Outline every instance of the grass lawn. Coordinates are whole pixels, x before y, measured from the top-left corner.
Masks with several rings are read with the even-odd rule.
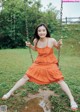
[[[7,105],[8,107],[8,112],[20,112],[20,108],[25,104],[24,96],[25,98],[29,92],[33,92],[33,93],[37,92],[40,87],[41,86],[32,83],[28,83],[26,84],[22,87],[16,91],[15,92],[16,96],[9,99],[5,101],[2,101],[1,98],[3,95],[4,94],[9,91],[9,90],[15,83],[17,81],[23,76],[28,68],[31,64],[32,63],[31,60],[28,49],[8,49],[4,50],[0,50],[0,105]],[[73,47],[67,46],[66,48],[62,47],[60,61],[60,67],[65,79],[65,80],[71,89],[72,92],[75,98],[75,99],[79,105],[79,109],[80,107],[80,53],[76,50],[75,49],[73,45]],[[51,96],[50,99],[51,102],[54,107],[54,111],[53,109],[52,112],[71,112],[69,105],[69,100],[68,98],[60,88],[61,87],[57,84],[50,84],[46,86],[49,88],[49,89],[54,91],[58,96]],[[33,53],[35,59],[36,56],[36,53]],[[80,112],[80,110],[77,111]]]

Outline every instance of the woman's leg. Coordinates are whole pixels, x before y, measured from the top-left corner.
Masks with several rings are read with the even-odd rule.
[[[70,100],[70,101],[74,101],[74,99],[68,86],[63,80],[59,81],[58,80],[58,84],[62,87],[61,88],[68,96]]]
[[[67,84],[62,80],[60,81],[58,81],[58,83],[61,87],[63,91],[67,94],[70,100],[71,108],[75,109],[78,108],[78,107],[75,101],[74,102],[74,98]]]
[[[18,81],[17,82],[13,87],[12,89],[11,87],[11,90],[1,98],[4,100],[5,100],[9,98],[14,92],[16,90],[20,87],[24,85],[29,79],[27,76],[24,76]]]

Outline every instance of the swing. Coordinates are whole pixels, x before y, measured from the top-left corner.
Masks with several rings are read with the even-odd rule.
[[[25,0],[24,0],[24,4],[25,16],[25,20],[26,32],[26,38],[28,42],[30,42],[28,29],[28,23],[26,15],[26,4],[25,6],[26,2]],[[29,53],[33,64],[34,61],[32,53],[30,47],[27,48],[29,48]],[[60,55],[60,48],[58,51],[58,65],[59,67]],[[60,20],[62,21],[62,16]],[[62,24],[62,23],[61,22],[61,24]]]

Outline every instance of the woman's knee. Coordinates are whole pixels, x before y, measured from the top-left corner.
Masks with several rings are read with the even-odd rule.
[[[29,77],[26,75],[25,74],[22,78],[27,81],[29,80]]]
[[[65,81],[64,80],[60,80],[56,83],[61,84]]]

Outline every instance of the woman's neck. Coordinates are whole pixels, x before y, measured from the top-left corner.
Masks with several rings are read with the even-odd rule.
[[[40,41],[44,41],[48,38],[45,37],[44,38],[40,38]]]

